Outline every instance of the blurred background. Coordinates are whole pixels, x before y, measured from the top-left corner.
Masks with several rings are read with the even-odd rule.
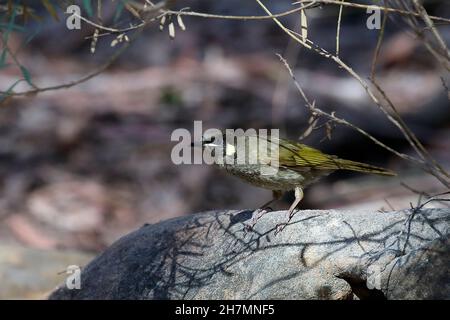
[[[360,127],[397,150],[409,154],[414,153],[402,135],[371,102],[360,84],[332,62],[291,42],[286,34],[270,20],[247,21],[185,17],[186,32],[176,27],[175,39],[170,40],[166,27],[161,33],[158,22],[151,24],[107,70],[90,80],[69,88],[20,97],[2,99],[0,110],[0,288],[0,298],[42,298],[66,277],[65,269],[68,264],[82,265],[120,237],[144,224],[215,209],[237,209],[256,208],[271,198],[271,192],[251,186],[208,165],[174,165],[170,157],[174,142],[170,142],[170,134],[179,127],[192,131],[194,119],[203,121],[203,128],[279,128],[282,136],[297,140],[307,128],[310,115],[286,70],[275,53],[283,54],[293,68],[297,78],[311,100],[320,108],[332,112]],[[444,167],[450,169],[450,110],[447,73],[408,29],[401,17],[392,14],[388,20],[376,71],[379,82],[412,130]],[[345,172],[336,173],[307,189],[301,209],[359,208],[388,211],[409,208],[411,203],[417,204],[419,195],[403,185],[430,194],[444,191],[442,185],[433,177],[389,153],[354,131],[341,126],[334,127],[330,137],[324,125],[310,134],[303,142],[327,152],[341,157],[386,167],[398,172],[395,178],[378,177]],[[67,30],[63,10],[57,11],[59,22],[37,0],[30,6],[42,20],[16,21],[22,27],[10,31],[7,43],[27,72],[33,83],[41,87],[60,84],[80,78],[104,64],[122,44],[111,47],[114,36],[98,37],[95,53],[90,52],[93,27],[83,23],[81,30]],[[379,31],[366,28],[366,10],[346,7],[343,11],[340,42],[340,57],[365,79],[369,76]],[[305,11],[308,18],[308,38],[332,53],[335,49],[337,6],[324,6]],[[187,0],[177,2],[176,8],[190,7],[192,11],[230,15],[264,15],[262,9],[252,0],[201,1]],[[103,1],[102,19],[105,25],[127,25],[134,17],[125,10],[117,17],[117,1]],[[0,69],[0,90],[5,91],[25,74],[7,55],[5,60],[12,63]],[[450,18],[450,7],[446,0],[425,1],[429,14]],[[265,1],[274,13],[292,9],[290,0]],[[299,31],[300,19],[298,13],[281,19],[288,26]],[[294,197],[287,193],[275,209],[287,208]],[[438,28],[447,44],[450,38],[450,27],[443,25]],[[14,87],[15,92],[26,90],[29,86],[25,80]],[[2,37],[5,33],[5,13],[2,13]],[[10,1],[0,1],[4,9]]]

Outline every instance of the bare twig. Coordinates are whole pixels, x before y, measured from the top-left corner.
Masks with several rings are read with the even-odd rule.
[[[340,5],[339,8],[338,18],[337,23],[336,40],[336,56],[339,56],[340,42],[340,34],[341,22],[343,10],[343,5]],[[343,2],[343,1],[344,0],[340,1]]]
[[[314,51],[324,57],[333,61],[357,80],[364,89],[370,98],[378,108],[388,119],[392,123],[400,130],[408,142],[413,148],[419,157],[419,159],[399,153],[391,148],[384,146],[384,148],[405,159],[414,162],[422,167],[422,169],[436,177],[445,187],[450,188],[450,174],[433,159],[414,134],[405,123],[392,102],[381,88],[375,81],[371,80],[378,92],[386,101],[392,112],[389,112],[376,96],[367,82],[348,65],[338,57],[328,52],[315,44],[311,40],[301,38],[297,33],[284,26],[277,18],[273,18],[274,22],[288,35],[306,48]],[[335,119],[336,122],[348,125],[362,133],[366,133],[361,129],[350,124],[345,119]],[[267,14],[271,14],[270,10],[259,0],[255,0]],[[297,82],[297,87],[308,105],[311,106],[311,104]],[[372,139],[375,143],[380,144],[379,141]],[[327,114],[328,118],[331,115]],[[291,70],[291,75],[293,75]]]
[[[25,91],[17,92],[11,91],[13,92],[6,92],[0,91],[0,94],[4,94],[8,96],[15,96],[32,95],[48,91],[63,89],[66,89],[90,80],[104,71],[128,48],[133,41],[130,41],[125,44],[112,55],[108,60],[95,70],[85,76],[73,81],[63,84],[45,87],[37,87],[37,86],[33,89]],[[132,39],[136,38],[141,31],[137,31]]]
[[[291,68],[285,59],[281,55],[277,55],[283,63],[288,71],[297,89],[306,103],[307,108],[309,109],[311,113],[323,116],[339,124],[341,124],[351,128],[373,141],[374,143],[387,150],[399,157],[406,160],[410,161],[418,165],[423,166],[425,165],[423,161],[420,160],[398,151],[388,146],[368,133],[362,129],[344,119],[338,117],[333,114],[335,113],[328,113],[316,107],[314,102],[311,102],[306,95],[303,89],[300,85],[295,76]]]
[[[377,43],[375,50],[371,67],[371,74],[370,78],[375,80],[375,74],[377,62],[380,50],[381,50],[381,46],[384,36],[386,25],[388,14],[385,10],[384,14],[383,19],[378,38]]]

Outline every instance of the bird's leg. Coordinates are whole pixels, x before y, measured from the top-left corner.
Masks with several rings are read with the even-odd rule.
[[[273,198],[258,209],[255,212],[255,214],[251,221],[249,225],[245,226],[247,230],[251,230],[259,219],[268,212],[272,209],[268,206],[270,205],[274,202],[280,199],[283,193],[282,191],[277,190],[273,190],[272,192]]]
[[[295,209],[303,198],[304,194],[302,188],[300,187],[296,187],[295,190],[295,199],[288,211],[288,221],[285,223],[281,225],[277,225],[277,227],[275,233],[276,234],[282,231],[285,227],[291,220],[294,215],[295,215],[294,211]]]
[[[294,211],[303,198],[304,194],[302,188],[298,187],[296,187],[295,190],[295,199],[290,208],[288,212],[289,219],[288,223],[294,215]]]

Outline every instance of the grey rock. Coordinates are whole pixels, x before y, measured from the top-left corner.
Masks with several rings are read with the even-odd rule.
[[[392,212],[364,211],[308,210],[298,212],[287,227],[281,233],[274,235],[276,225],[286,221],[285,212],[271,212],[263,216],[251,231],[244,231],[244,225],[250,222],[253,211],[214,211],[177,218],[146,226],[123,237],[91,262],[81,273],[81,290],[69,290],[62,286],[51,295],[49,299],[386,299],[449,299],[449,234],[450,209],[423,209]]]
[[[447,239],[439,238],[420,248],[413,251],[409,254],[395,259],[388,264],[383,272],[384,276],[382,286],[384,292],[388,299],[449,299],[450,287],[450,275],[449,271],[450,261],[450,256],[449,252],[450,244],[450,240],[447,236]]]

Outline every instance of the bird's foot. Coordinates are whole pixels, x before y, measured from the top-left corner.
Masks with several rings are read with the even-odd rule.
[[[272,211],[274,210],[270,207],[263,207],[265,208],[260,208],[254,211],[254,214],[249,224],[246,224],[244,228],[244,231],[247,232],[251,231],[256,224],[259,219],[267,213]]]
[[[276,235],[280,233],[280,232],[284,230],[284,229],[290,222],[293,217],[297,212],[294,210],[291,211],[293,212],[288,212],[288,218],[287,222],[279,224],[277,224],[275,230],[274,234]]]

